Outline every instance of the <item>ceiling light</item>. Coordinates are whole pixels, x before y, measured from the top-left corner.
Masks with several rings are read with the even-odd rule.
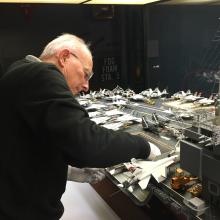
[[[124,4],[132,5],[130,4],[137,5],[142,5],[154,2],[158,2],[162,0],[0,0],[0,3],[56,3],[73,4],[81,4],[79,3],[88,4],[110,4],[108,5],[117,4],[121,4],[126,5]]]
[[[86,0],[82,1],[84,0],[0,0],[0,3],[57,3],[72,4],[79,4],[85,1]]]
[[[192,4],[197,5],[208,4],[212,4],[217,3],[220,1],[216,0],[168,0],[170,1],[166,1],[159,4],[166,5],[182,5],[180,4],[185,5],[194,5]]]
[[[127,5],[131,4],[129,5],[142,5],[150,3],[162,1],[160,0],[91,0],[84,3],[85,4],[114,4]]]

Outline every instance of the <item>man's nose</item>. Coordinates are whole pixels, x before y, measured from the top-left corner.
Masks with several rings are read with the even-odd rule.
[[[87,81],[83,84],[82,89],[82,91],[87,92],[89,89],[89,81]]]

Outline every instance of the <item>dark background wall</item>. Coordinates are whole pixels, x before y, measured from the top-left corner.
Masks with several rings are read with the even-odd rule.
[[[157,45],[152,48],[155,51],[159,53],[157,55],[148,59],[149,65],[146,71],[148,84],[152,87],[158,86],[163,88],[168,87],[171,92],[188,89],[195,91],[200,91],[206,94],[209,94],[217,91],[217,82],[213,79],[213,75],[219,70],[220,58],[219,38],[215,35],[220,31],[220,6],[191,6],[162,6],[157,5],[150,8],[144,13],[149,13],[149,30],[147,34],[148,40],[155,41]],[[154,68],[152,67],[159,64],[159,68]]]
[[[143,34],[140,28],[141,26],[139,20],[143,19],[139,12],[143,9],[138,6],[97,6],[49,4],[0,4],[0,60],[1,74],[3,74],[9,65],[14,61],[23,57],[28,54],[39,56],[44,46],[51,40],[62,33],[67,32],[75,34],[81,37],[91,44],[91,48],[94,60],[94,70],[95,74],[91,81],[90,86],[91,89],[107,88],[113,89],[117,85],[124,87],[138,88],[141,83],[143,88],[143,80],[141,80],[139,66],[141,65],[139,60],[140,48],[139,44],[143,41]],[[143,69],[141,74],[144,75]],[[139,39],[140,33],[142,37]]]
[[[193,91],[201,91],[207,94],[217,91],[217,81],[213,79],[213,74],[219,71],[220,61],[220,44],[216,35],[218,30],[220,31],[220,6],[179,6],[157,5],[135,6],[100,6],[45,4],[0,4],[0,75],[6,70],[9,64],[17,59],[23,58],[26,54],[32,54],[39,56],[46,43],[62,33],[67,32],[73,33],[81,37],[91,44],[94,60],[94,70],[95,74],[91,81],[90,85],[91,89],[107,88],[112,89],[118,85],[124,88],[129,88],[133,89],[137,92],[150,87],[155,88],[157,85],[160,89],[168,88],[170,93],[180,90],[190,89]]]

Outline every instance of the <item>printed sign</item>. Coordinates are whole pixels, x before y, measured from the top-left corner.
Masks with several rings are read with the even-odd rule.
[[[115,57],[105,57],[103,60],[101,76],[101,81],[103,82],[108,81],[112,81],[119,80],[120,76],[119,75],[119,68]]]

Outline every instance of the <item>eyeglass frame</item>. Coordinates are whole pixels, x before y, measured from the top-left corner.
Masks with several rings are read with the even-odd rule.
[[[83,67],[84,77],[86,80],[87,81],[89,81],[92,77],[94,73],[92,70],[90,73],[87,73],[85,70],[85,68],[78,56],[74,53],[72,52],[69,53],[74,57],[80,62]]]

